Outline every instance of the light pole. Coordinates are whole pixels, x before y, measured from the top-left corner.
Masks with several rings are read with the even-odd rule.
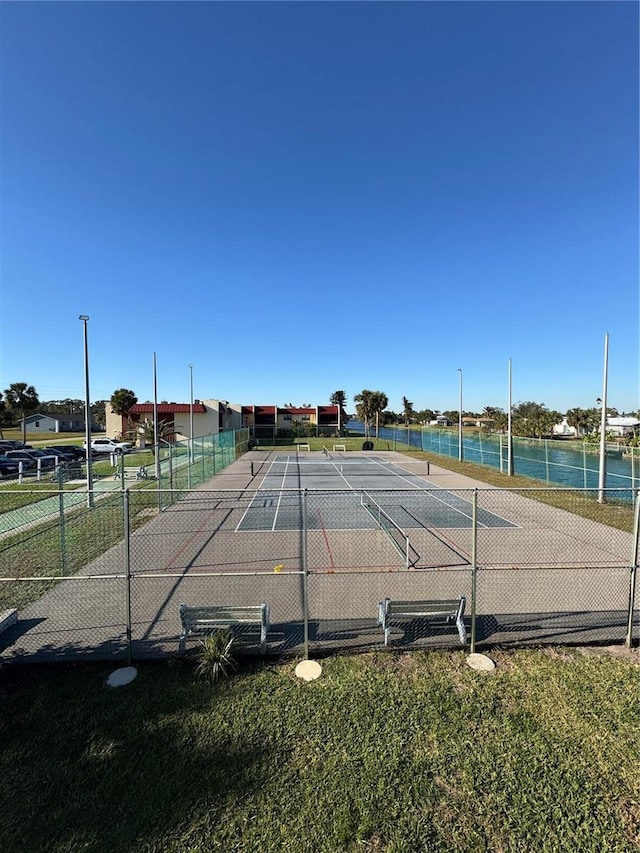
[[[194,404],[193,389],[193,364],[188,365],[190,372],[190,446],[190,451],[189,455],[191,462],[193,462],[194,456],[194,412],[193,408]]]
[[[508,363],[508,419],[507,423],[508,435],[507,458],[507,472],[508,476],[513,476],[514,472],[513,463],[513,449],[512,426],[512,362],[510,357]]]
[[[86,458],[87,508],[93,508],[93,485],[91,461],[92,461],[91,438],[91,420],[90,403],[88,341],[87,323],[89,319],[89,315],[79,315],[79,320],[83,321],[84,339],[84,361],[85,383],[85,434]]]
[[[458,436],[458,460],[463,461],[463,444],[462,421],[462,393],[463,373],[461,368],[458,368],[459,378],[459,413]]]
[[[607,416],[607,388],[608,366],[608,353],[609,335],[607,331],[605,335],[604,352],[603,377],[602,406],[600,432],[600,447],[599,468],[598,491],[598,502],[605,503],[606,501],[605,489],[606,485],[606,438]]]

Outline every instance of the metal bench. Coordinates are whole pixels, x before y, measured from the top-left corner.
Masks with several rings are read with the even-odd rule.
[[[256,643],[258,632],[261,653],[265,653],[267,636],[269,628],[270,612],[268,604],[239,606],[225,605],[210,605],[192,606],[182,603],[180,607],[181,630],[179,645],[180,654],[185,652],[187,636],[191,633],[208,635],[222,629],[230,629],[235,639],[241,642]]]
[[[454,623],[458,631],[461,643],[466,644],[466,631],[463,621],[463,617],[466,601],[465,596],[461,596],[457,599],[437,600],[393,600],[386,597],[378,606],[378,622],[384,630],[385,646],[388,643],[392,620],[409,619],[424,619],[436,621],[444,620],[447,624]]]
[[[119,479],[122,473],[124,479],[133,478],[137,480],[146,479],[148,476],[145,466],[142,466],[135,468],[131,466],[116,469],[114,473],[114,479]]]

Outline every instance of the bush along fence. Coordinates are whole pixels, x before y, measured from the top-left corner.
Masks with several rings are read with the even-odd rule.
[[[89,508],[84,490],[38,493],[39,502],[16,506],[11,493],[1,494],[2,518],[13,517],[15,526],[0,537],[0,613],[9,619],[0,635],[1,658],[13,661],[129,660],[177,655],[182,627],[179,606],[267,607],[269,620],[266,642],[246,645],[247,653],[304,655],[376,649],[461,648],[473,651],[499,646],[535,644],[633,644],[638,624],[637,578],[639,496],[630,492],[616,503],[617,527],[590,519],[579,513],[596,498],[592,491],[563,489],[367,490],[303,490],[255,491],[193,487],[198,453],[190,487],[174,454],[173,490],[145,482],[101,494]],[[197,644],[186,636],[186,654]]]

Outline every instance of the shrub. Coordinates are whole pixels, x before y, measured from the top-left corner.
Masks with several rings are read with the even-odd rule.
[[[231,672],[237,670],[237,664],[232,651],[234,639],[230,630],[220,630],[206,637],[200,641],[199,661],[196,668],[196,674],[201,678],[208,681],[212,684],[223,678],[228,677]]]

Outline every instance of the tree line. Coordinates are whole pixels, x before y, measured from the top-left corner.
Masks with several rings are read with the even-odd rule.
[[[355,417],[364,423],[366,436],[378,435],[381,426],[404,424],[408,426],[412,424],[427,425],[439,416],[445,417],[453,424],[458,422],[460,414],[457,410],[442,411],[429,409],[414,411],[413,404],[405,395],[401,400],[401,411],[388,410],[389,398],[383,391],[364,389],[354,396]],[[19,419],[22,423],[24,441],[26,434],[26,418],[39,410],[48,414],[84,414],[84,401],[71,398],[41,402],[34,386],[17,381],[0,393],[0,436],[3,428],[14,425]],[[540,438],[552,434],[554,426],[562,421],[564,414],[533,401],[519,403],[512,408],[512,431],[514,435]],[[585,408],[575,407],[567,410],[564,416],[568,425],[574,427],[579,436],[597,435],[600,426],[602,414],[599,407]],[[491,430],[502,431],[507,429],[508,415],[501,407],[486,406],[481,413],[462,411],[463,418],[486,419]],[[114,391],[109,401],[114,413],[124,416],[139,400],[131,389],[121,388]],[[339,428],[343,429],[350,417],[347,411],[347,396],[344,390],[337,390],[330,395],[330,403],[339,407]],[[93,419],[102,425],[106,423],[106,400],[91,403],[90,409]],[[607,416],[618,416],[618,409],[607,406]]]
[[[84,417],[85,409],[85,404],[83,400],[69,398],[62,400],[41,401],[39,396],[34,386],[23,382],[17,382],[10,385],[0,393],[0,437],[4,428],[14,427],[20,421],[22,429],[23,442],[26,442],[26,420],[29,416],[38,412],[49,414],[64,414],[71,415],[78,414]],[[93,420],[98,423],[104,425],[106,421],[106,401],[102,400],[91,403],[90,410]]]
[[[514,435],[539,438],[551,435],[555,425],[561,423],[565,417],[568,425],[575,428],[577,435],[583,437],[598,434],[602,416],[602,408],[594,407],[586,409],[579,407],[570,408],[564,414],[556,410],[547,408],[545,404],[527,400],[514,405],[511,412],[511,428]],[[408,426],[412,424],[428,425],[442,415],[452,424],[459,423],[460,413],[457,409],[444,411],[430,409],[414,410],[412,402],[404,395],[401,401],[402,410],[398,413],[388,409],[389,400],[384,392],[364,389],[352,399],[355,404],[355,417],[364,424],[366,437],[378,436],[380,427],[401,424]],[[487,406],[480,412],[462,411],[462,418],[485,420],[488,429],[505,432],[508,427],[508,413],[499,407]],[[335,403],[339,396],[342,406],[346,406],[346,395],[341,391],[332,395],[331,402]],[[607,417],[615,417],[620,414],[615,407],[607,407]]]

